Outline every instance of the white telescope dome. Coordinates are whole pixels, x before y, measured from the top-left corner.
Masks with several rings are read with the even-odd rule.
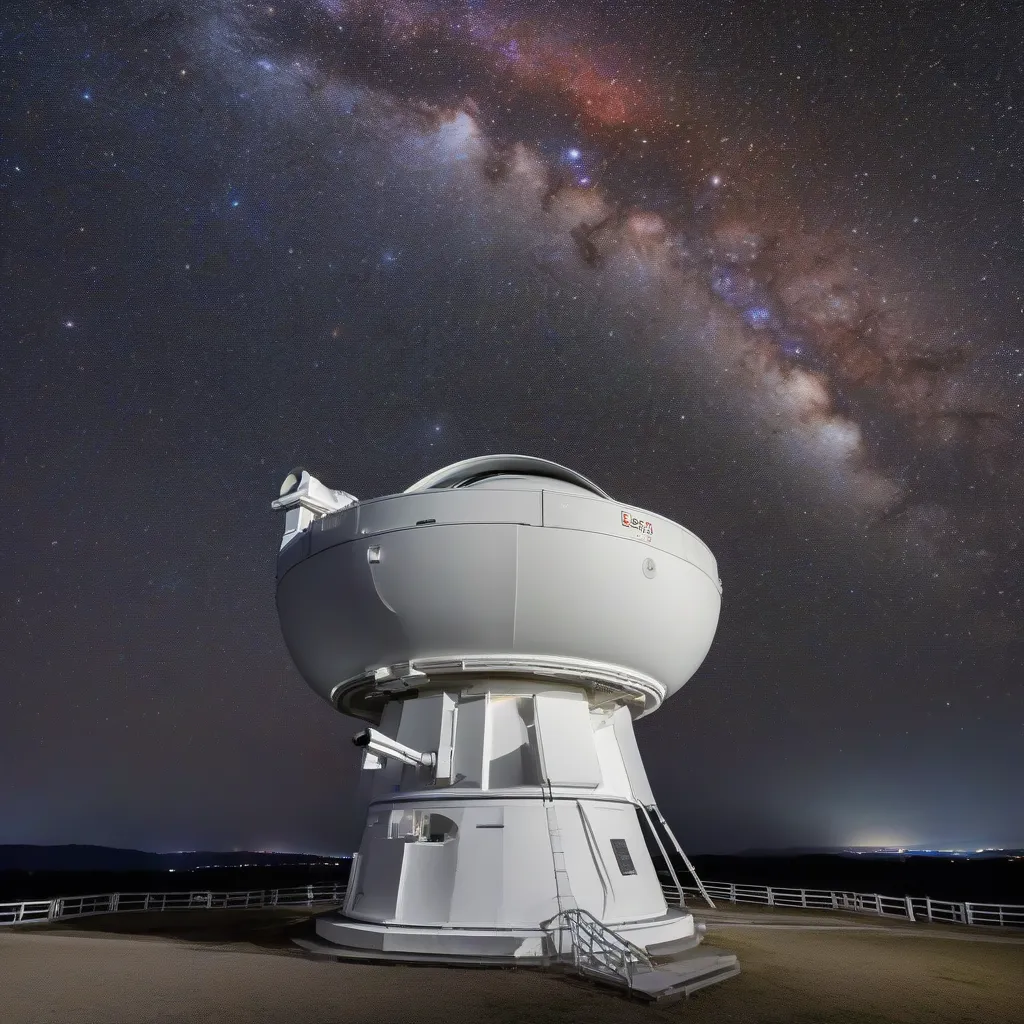
[[[493,455],[461,461],[422,478],[402,493],[363,501],[327,488],[300,469],[289,476],[287,493],[274,504],[305,503],[302,490],[309,483],[309,523],[287,535],[278,560],[278,607],[285,640],[300,671],[312,688],[344,711],[376,723],[379,719],[381,680],[409,678],[420,688],[453,674],[494,672],[576,679],[580,685],[629,697],[634,715],[649,714],[691,677],[708,653],[720,616],[721,588],[714,556],[694,534],[668,519],[615,500],[585,476],[548,460],[518,455]],[[324,511],[331,499],[337,511]]]

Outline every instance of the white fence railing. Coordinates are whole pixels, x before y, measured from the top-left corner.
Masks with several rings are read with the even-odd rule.
[[[319,884],[282,889],[223,892],[201,891],[161,893],[112,893],[0,904],[0,926],[62,920],[103,914],[201,909],[252,909],[279,906],[342,905],[347,887],[343,884]],[[708,882],[704,884],[712,900],[789,908],[858,912],[918,921],[1024,928],[1024,905],[990,904],[942,901],[924,897],[893,897],[884,895]],[[670,884],[662,887],[668,903],[679,905],[679,892]],[[694,887],[683,887],[684,902],[700,899],[699,891]]]
[[[0,904],[0,926],[62,920],[102,914],[200,909],[253,909],[280,906],[311,906],[323,904],[338,905],[343,904],[347,886],[343,884],[320,884],[281,889],[226,892],[198,891],[162,893],[112,893]]]
[[[942,901],[924,897],[895,897],[882,895],[749,885],[734,883],[705,882],[704,886],[712,900],[735,903],[746,903],[787,908],[844,911],[902,918],[911,922],[922,921],[953,923],[974,926],[996,926],[1024,928],[1024,905],[990,904]],[[667,902],[678,905],[681,899],[675,885],[662,885]],[[683,902],[700,898],[698,888],[683,886]]]

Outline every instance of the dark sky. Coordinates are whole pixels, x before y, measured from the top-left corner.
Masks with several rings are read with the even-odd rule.
[[[211,0],[205,2],[7,4],[0,39],[2,250],[0,397],[0,842],[92,842],[148,848],[351,849],[358,758],[348,739],[356,727],[314,696],[291,665],[276,622],[273,573],[283,520],[268,505],[294,464],[362,498],[400,491],[427,472],[471,455],[510,451],[551,458],[584,473],[619,499],[679,520],[712,546],[725,588],[721,628],[695,679],[637,730],[657,797],[693,852],[795,844],[1024,845],[1024,410],[1024,74],[1019,3],[752,2],[518,4],[416,0]]]

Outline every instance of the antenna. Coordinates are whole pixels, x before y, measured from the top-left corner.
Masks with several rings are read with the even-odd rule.
[[[323,485],[303,469],[290,473],[274,506],[289,513],[278,559],[277,606],[286,645],[308,685],[339,710],[368,724],[353,740],[372,779],[365,827],[344,907],[316,919],[320,939],[344,949],[385,951],[396,958],[438,954],[481,958],[544,957],[565,938],[551,929],[567,912],[584,913],[640,950],[683,949],[700,941],[691,913],[668,905],[647,844],[651,834],[668,861],[656,824],[686,860],[655,803],[634,736],[633,721],[654,712],[692,677],[710,648],[720,616],[721,588],[715,557],[695,535],[677,523],[614,499],[584,476],[544,459],[493,454],[440,469],[398,494],[362,501]]]

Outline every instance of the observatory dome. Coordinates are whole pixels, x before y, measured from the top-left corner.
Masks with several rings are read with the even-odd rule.
[[[293,659],[312,688],[346,712],[376,722],[381,688],[453,686],[452,680],[482,673],[573,680],[591,691],[616,691],[638,716],[654,710],[692,676],[706,656],[715,633],[722,601],[715,557],[693,533],[670,520],[616,500],[582,474],[547,460],[521,455],[494,455],[457,462],[421,479],[401,493],[362,501],[325,487],[300,469],[291,474],[276,505],[312,510],[287,531],[278,559],[277,602],[283,633]]]

